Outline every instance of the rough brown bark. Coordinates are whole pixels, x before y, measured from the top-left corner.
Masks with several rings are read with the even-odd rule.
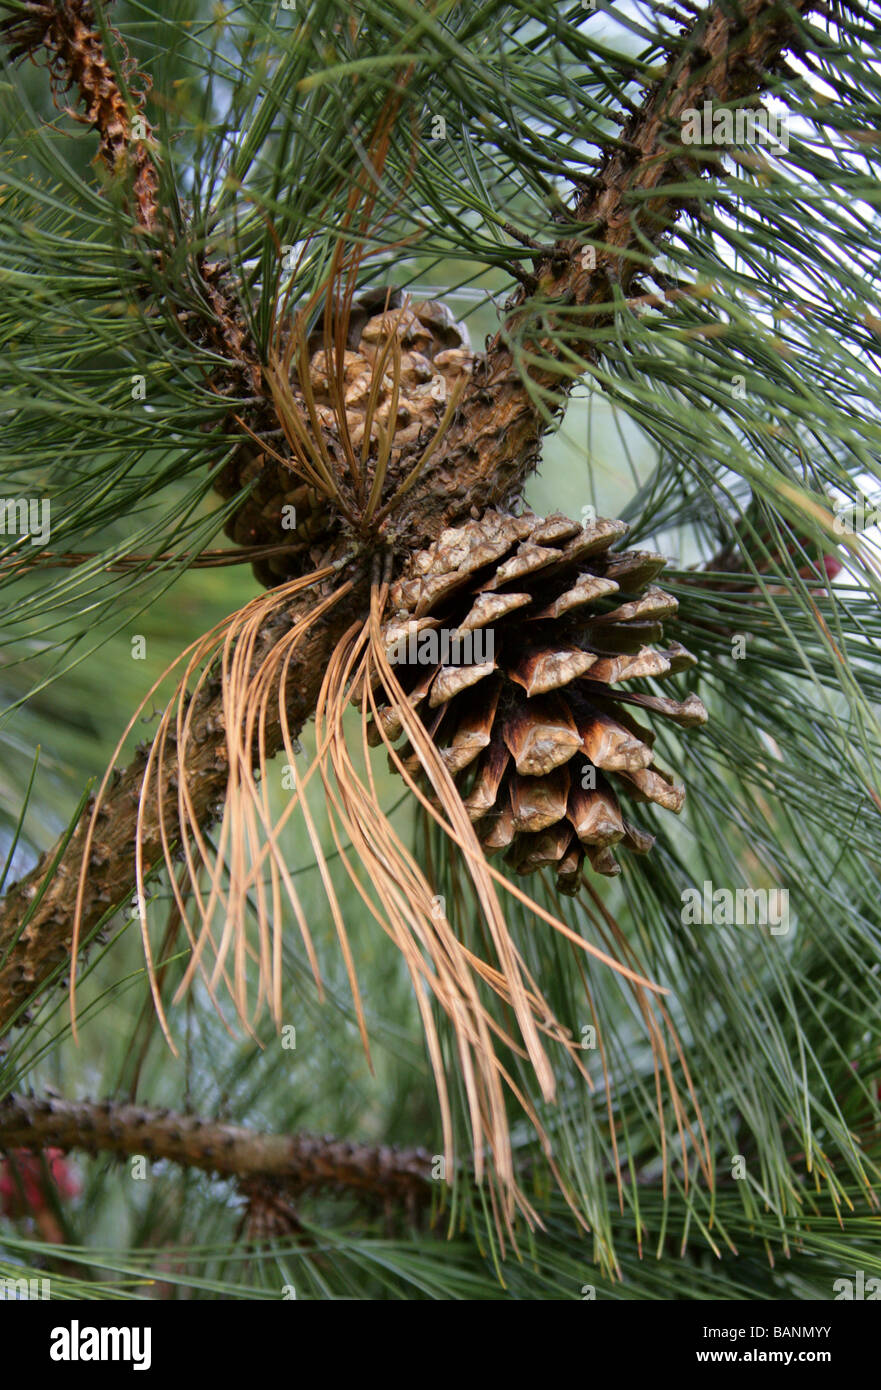
[[[510,303],[506,323],[489,346],[461,403],[446,437],[384,536],[399,559],[435,538],[443,526],[477,508],[510,504],[537,463],[541,439],[549,424],[549,414],[534,404],[533,391],[545,392],[559,411],[574,380],[552,360],[567,343],[586,357],[588,350],[576,334],[534,344],[548,359],[548,366],[531,372],[532,391],[519,374],[510,341],[519,316],[531,313],[526,301],[536,294],[548,302],[547,318],[555,303],[584,306],[583,326],[601,327],[612,318],[607,308],[615,285],[628,294],[645,259],[645,243],[656,246],[681,209],[671,185],[701,165],[671,134],[682,111],[710,94],[720,103],[743,100],[760,91],[784,50],[810,0],[745,0],[740,6],[710,7],[682,39],[679,53],[623,132],[624,146],[610,153],[594,182],[579,197],[570,219],[592,227],[591,235],[604,242],[592,271],[582,267],[580,242],[562,240],[552,252],[537,259],[534,287],[519,290]],[[21,1002],[70,959],[75,888],[85,827],[81,823],[44,898],[16,941],[24,912],[35,897],[52,853],[8,893],[0,920],[0,1033],[20,1010]],[[122,773],[109,801],[88,882],[82,925],[85,934],[109,907],[133,891],[135,821],[143,758]],[[290,673],[291,726],[298,729],[313,710],[322,672],[343,630],[366,610],[366,578],[364,570],[342,613],[332,614],[311,633]],[[191,781],[198,817],[207,822],[224,791],[223,734],[216,731],[221,697],[208,690],[195,717],[200,751]],[[223,276],[216,268],[204,267],[206,279],[220,297],[215,307],[222,327],[211,332],[254,389],[259,371],[241,342],[235,314],[223,297]],[[148,822],[144,864],[159,861],[158,826]],[[280,747],[278,725],[267,728],[268,751]],[[298,598],[292,621],[315,596]],[[265,633],[264,649],[280,632]]]
[[[324,1136],[259,1134],[249,1129],[187,1115],[130,1104],[9,1096],[0,1102],[0,1151],[28,1148],[50,1148],[170,1160],[181,1165],[239,1179],[266,1178],[277,1180],[291,1193],[320,1188],[351,1192],[380,1199],[421,1205],[430,1200],[431,1156],[424,1150],[352,1143]]]
[[[812,0],[745,0],[742,4],[710,6],[682,39],[680,55],[672,61],[620,135],[626,148],[611,150],[590,186],[579,196],[569,220],[591,227],[590,237],[606,244],[597,248],[595,269],[583,268],[581,241],[561,241],[535,265],[534,285],[519,288],[507,305],[507,318],[476,369],[447,437],[412,495],[408,508],[421,530],[421,514],[431,498],[445,495],[449,500],[434,522],[438,529],[474,507],[482,508],[515,498],[538,463],[541,441],[576,380],[554,367],[567,347],[585,359],[598,357],[577,332],[566,334],[573,304],[586,308],[580,327],[601,330],[614,318],[607,308],[616,286],[626,298],[639,276],[647,271],[646,241],[656,247],[683,207],[673,187],[702,169],[701,161],[676,135],[682,112],[711,97],[717,105],[749,99],[762,91],[794,34],[798,17],[816,6]],[[553,303],[566,304],[570,316],[555,323],[556,338],[526,339],[525,345],[549,360],[547,368],[530,370],[532,390],[526,388],[510,343],[526,302],[535,298],[549,302],[545,323],[553,321]],[[534,402],[544,395],[544,411]]]
[[[124,96],[103,50],[102,41],[89,0],[66,0],[58,5],[49,0],[33,0],[24,6],[24,13],[11,16],[0,27],[13,60],[41,52],[48,66],[54,95],[58,98],[75,89],[84,112],[69,111],[73,118],[96,129],[99,134],[99,155],[111,175],[129,174],[132,184],[135,223],[144,231],[151,232],[158,220],[158,179],[152,155],[154,136],[144,113],[149,80],[137,72],[116,30],[113,35],[128,87],[128,101]]]

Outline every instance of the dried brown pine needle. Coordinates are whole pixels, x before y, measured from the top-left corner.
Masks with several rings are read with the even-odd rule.
[[[508,1096],[522,1108],[549,1155],[550,1145],[535,1108],[503,1063],[501,1048],[529,1061],[545,1101],[553,1101],[557,1083],[547,1048],[559,1048],[587,1079],[578,1041],[559,1023],[511,937],[499,894],[501,887],[582,952],[617,972],[634,991],[652,1041],[660,1109],[662,1076],[667,1079],[682,1142],[694,1137],[675,1089],[669,1057],[651,1003],[662,990],[626,961],[628,947],[616,938],[617,955],[584,939],[489,865],[444,760],[401,687],[385,653],[381,624],[388,586],[374,583],[368,620],[352,624],[337,644],[323,678],[315,713],[315,753],[279,815],[269,797],[267,727],[276,724],[289,765],[295,765],[294,737],[288,721],[288,679],[302,642],[312,626],[348,595],[350,582],[322,596],[266,651],[258,643],[269,619],[283,611],[295,595],[329,577],[330,567],[262,595],[191,646],[171,669],[184,667],[147,757],[140,797],[136,851],[138,913],[155,1007],[164,1033],[173,1047],[146,918],[144,845],[149,817],[155,814],[175,902],[188,936],[191,954],[175,999],[199,979],[223,1018],[222,992],[231,999],[240,1022],[252,1033],[264,1007],[279,1025],[283,1014],[282,937],[285,902],[290,905],[320,993],[322,986],[317,952],[281,840],[293,817],[301,816],[343,955],[363,1046],[369,1060],[369,1042],[353,953],[323,847],[306,796],[316,775],[323,786],[333,844],[367,911],[400,950],[414,987],[439,1100],[445,1155],[453,1164],[453,1120],[447,1066],[432,1003],[442,1008],[451,1025],[469,1113],[476,1180],[489,1179],[499,1232],[512,1240],[515,1211],[536,1223],[538,1215],[517,1182],[511,1144]],[[491,943],[492,959],[482,959],[459,939],[425,872],[391,825],[374,780],[367,732],[378,710],[374,690],[380,683],[392,698],[394,710],[438,801],[434,805],[384,734],[382,741],[417,800],[440,826],[470,878]],[[192,725],[201,690],[220,673],[226,794],[214,845],[199,826],[190,775],[198,750]],[[360,692],[359,737],[353,740],[346,718],[354,690]],[[80,896],[91,839],[109,775],[99,791],[87,836]],[[494,996],[509,1010],[514,1029],[502,1025],[490,1005]],[[184,874],[175,877],[176,857],[183,855]],[[565,1193],[577,1217],[575,1198]]]

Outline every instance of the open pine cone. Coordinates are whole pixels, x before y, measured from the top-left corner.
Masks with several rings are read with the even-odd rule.
[[[456,378],[471,369],[472,357],[468,332],[441,301],[408,301],[401,292],[380,288],[363,294],[354,301],[349,320],[343,374],[347,427],[352,445],[360,450],[370,417],[371,444],[378,441],[380,425],[387,427],[394,394],[393,357],[387,350],[390,338],[397,336],[401,351],[401,366],[392,455],[424,435],[426,443],[435,428]],[[325,348],[323,326],[320,322],[308,341],[310,382],[315,396],[318,418],[327,429],[339,432],[339,422],[334,408],[330,376],[338,368],[332,355],[329,362]],[[375,389],[376,401],[372,411],[368,410],[370,395]],[[374,375],[383,370],[374,388]]]
[[[432,548],[418,553],[389,595],[395,613],[383,630],[384,645],[395,672],[454,779],[487,854],[507,849],[507,859],[520,874],[553,864],[561,891],[577,892],[585,855],[595,872],[620,873],[611,845],[646,853],[654,838],[625,818],[618,795],[680,811],[685,790],[652,764],[655,734],[638,723],[634,713],[657,715],[689,728],[705,723],[706,708],[694,693],[682,701],[644,692],[643,681],[686,670],[696,659],[677,642],[662,650],[651,645],[662,638],[662,619],[674,615],[678,603],[653,585],[666,560],[651,551],[610,551],[627,531],[624,522],[599,519],[583,527],[559,514],[545,518],[492,513],[443,532]],[[385,691],[378,689],[378,717],[392,743],[403,734],[402,724]],[[409,771],[419,771],[416,755],[406,747],[402,758]],[[380,742],[380,729],[371,727],[371,742]]]
[[[377,452],[380,428],[387,429],[391,410],[395,408],[394,436],[387,470],[391,485],[403,451],[427,445],[436,429],[457,378],[472,369],[473,358],[467,330],[441,301],[410,301],[399,291],[383,287],[365,292],[353,301],[349,314],[345,352],[341,364],[326,349],[323,317],[319,320],[307,343],[309,382],[319,423],[325,429],[328,448],[344,456],[340,415],[344,413],[349,445],[360,457],[366,432],[370,437],[368,456]],[[256,478],[256,486],[227,525],[227,534],[242,547],[291,541],[315,564],[325,557],[319,543],[313,556],[309,553],[328,525],[327,501],[256,445],[245,442],[217,484],[222,496],[233,496]],[[267,588],[280,583],[294,572],[290,556],[263,559],[254,571]],[[395,380],[395,357],[388,349],[391,337],[397,337],[400,348],[400,377]],[[343,412],[337,410],[336,377],[341,369]],[[283,508],[295,508],[295,525],[289,530],[291,513]]]

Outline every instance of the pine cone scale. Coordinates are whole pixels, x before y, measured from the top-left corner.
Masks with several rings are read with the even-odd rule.
[[[392,615],[382,634],[387,645],[413,634],[397,672],[410,703],[420,715],[458,789],[486,854],[503,851],[518,874],[553,866],[561,892],[577,892],[584,863],[605,876],[620,872],[612,846],[644,855],[655,838],[625,817],[619,797],[678,812],[684,803],[684,788],[654,765],[655,732],[635,716],[657,716],[685,729],[700,727],[708,715],[694,692],[680,700],[646,691],[638,684],[689,669],[695,660],[678,642],[660,648],[665,622],[677,613],[676,600],[654,585],[665,559],[650,551],[611,551],[627,532],[624,523],[600,519],[583,526],[558,514],[545,518],[492,513],[443,532],[431,548],[417,554],[390,592]],[[486,641],[472,662],[452,658],[426,672],[413,642],[422,633],[427,644],[479,634]],[[379,688],[379,720],[389,739],[400,722]],[[420,761],[408,748],[405,765],[419,775]]]

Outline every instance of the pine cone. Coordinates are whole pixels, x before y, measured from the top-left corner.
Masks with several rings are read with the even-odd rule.
[[[708,713],[694,693],[682,701],[647,693],[642,682],[688,669],[696,659],[677,642],[660,651],[651,645],[662,638],[662,619],[676,613],[677,602],[652,584],[666,563],[662,556],[647,551],[611,552],[628,528],[622,521],[601,520],[582,526],[557,513],[546,518],[493,513],[444,532],[430,549],[418,553],[389,595],[395,616],[382,629],[385,648],[396,674],[452,775],[488,855],[504,849],[514,870],[522,874],[553,864],[561,891],[577,892],[585,855],[595,872],[612,875],[621,871],[610,846],[617,844],[639,854],[649,851],[654,838],[626,819],[617,795],[680,811],[685,790],[652,764],[655,734],[637,721],[633,712],[659,715],[687,728],[704,724]],[[377,689],[378,717],[392,743],[404,732],[386,691]],[[404,748],[403,762],[413,773],[421,770],[412,749]],[[375,746],[382,738],[374,724],[368,733]]]
[[[387,490],[394,486],[402,453],[428,444],[446,407],[452,387],[460,375],[471,371],[473,361],[467,330],[441,301],[409,302],[401,292],[382,287],[363,294],[351,305],[342,364],[326,349],[323,317],[308,339],[308,376],[317,416],[326,433],[328,448],[340,456],[339,477],[346,477],[343,426],[334,404],[341,393],[349,443],[360,459],[365,435],[369,430],[368,469],[378,450],[380,427],[387,430],[391,410],[396,399],[395,429],[387,473]],[[290,542],[307,555],[327,530],[328,510],[326,500],[255,445],[244,444],[217,484],[222,496],[233,496],[256,478],[256,486],[228,524],[226,533],[241,546]],[[295,573],[290,556],[278,556],[257,563],[254,573],[269,588]],[[399,381],[395,382],[395,357],[388,345],[393,336],[398,338],[401,352]],[[319,551],[309,559],[316,563],[323,558]],[[339,374],[342,378],[339,393],[334,387]]]
[[[393,356],[386,348],[396,335],[402,352],[392,458],[422,435],[427,444],[445,407],[454,381],[464,372],[470,372],[473,360],[467,330],[441,301],[410,302],[398,291],[381,288],[363,294],[352,304],[342,371],[346,423],[352,447],[361,450],[369,419],[371,447],[378,443],[380,426],[387,427],[394,395]],[[340,366],[325,351],[323,324],[319,323],[309,340],[309,374],[320,421],[330,432],[339,434],[341,424],[335,412],[331,378]],[[377,393],[374,405],[370,408],[371,392]],[[373,378],[381,373],[375,387]]]

